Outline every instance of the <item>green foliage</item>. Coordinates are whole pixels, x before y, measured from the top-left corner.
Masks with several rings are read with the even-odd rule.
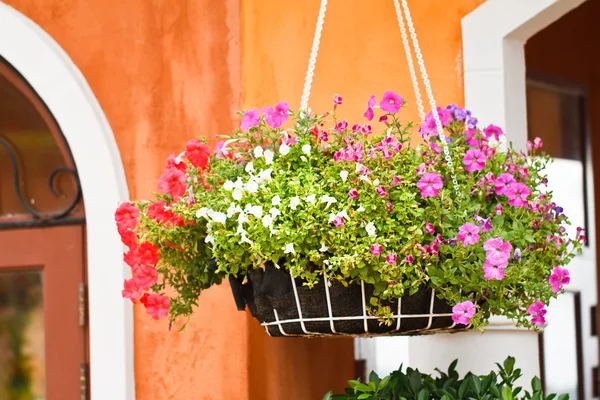
[[[542,390],[541,380],[535,376],[531,382],[531,391],[527,391],[516,385],[516,381],[521,377],[521,370],[514,367],[515,359],[509,356],[502,365],[496,364],[498,368],[497,372],[493,371],[484,376],[478,376],[470,372],[461,378],[456,370],[457,360],[450,364],[447,373],[437,370],[439,378],[408,368],[404,372],[402,366],[388,376],[382,379],[372,372],[369,377],[368,382],[363,383],[355,380],[348,381],[349,386],[343,395],[326,394],[323,400],[455,400],[469,400],[473,399],[490,400],[517,400],[521,399],[534,400],[568,400],[569,396],[564,394],[557,397],[553,394],[545,396]]]
[[[570,240],[561,227],[570,223],[565,215],[555,211],[552,195],[545,190],[547,156],[535,154],[528,156],[509,147],[506,152],[481,129],[471,131],[487,154],[484,169],[468,172],[463,161],[466,152],[473,148],[467,141],[465,121],[450,119],[446,131],[453,168],[445,158],[438,136],[425,137],[426,142],[416,147],[410,143],[411,124],[402,124],[396,114],[386,114],[387,122],[374,123],[381,128],[381,135],[357,132],[337,118],[335,106],[331,113],[306,117],[292,114],[290,129],[272,129],[263,117],[257,126],[227,136],[224,146],[210,160],[208,169],[197,169],[185,158],[188,190],[184,196],[174,198],[168,194],[157,195],[185,224],[159,222],[148,214],[148,203],[138,203],[141,213],[136,231],[139,239],[156,245],[160,248],[159,281],[152,289],[159,293],[172,289],[170,319],[191,314],[201,292],[229,276],[246,277],[251,270],[262,268],[269,261],[299,277],[311,288],[326,272],[329,279],[348,284],[364,281],[376,287],[370,309],[385,323],[391,323],[391,311],[380,301],[414,293],[423,286],[434,288],[437,295],[452,305],[466,301],[472,301],[478,310],[470,322],[476,327],[484,327],[490,315],[504,315],[520,325],[532,327],[526,308],[538,300],[546,304],[556,296],[547,281],[553,267],[567,264],[580,248],[579,240]],[[511,257],[502,280],[485,280],[482,267],[486,258],[483,241],[499,237],[521,251],[521,258]],[[529,207],[511,205],[507,196],[496,194],[493,178],[509,171],[530,189]],[[491,231],[480,231],[478,243],[464,246],[455,240],[461,225],[475,223],[474,216],[491,219]],[[444,185],[434,197],[424,197],[418,188],[423,172],[438,173]],[[339,160],[341,154],[350,150],[357,156],[355,160]],[[382,255],[373,255],[370,247],[376,244],[382,247]],[[457,186],[452,185],[452,173],[456,174]],[[358,198],[348,196],[355,188]],[[385,195],[378,191],[379,186],[385,188]]]

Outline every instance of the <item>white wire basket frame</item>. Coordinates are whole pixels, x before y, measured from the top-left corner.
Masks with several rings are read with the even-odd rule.
[[[396,312],[393,317],[396,321],[394,329],[384,333],[375,333],[369,332],[368,320],[379,320],[380,317],[369,315],[368,312],[365,291],[365,283],[361,280],[362,315],[352,316],[333,316],[329,284],[326,273],[323,274],[324,284],[327,304],[328,316],[307,318],[303,317],[302,308],[295,280],[290,270],[290,275],[298,318],[286,319],[279,319],[277,309],[273,308],[274,321],[260,323],[271,337],[270,327],[276,326],[283,337],[292,337],[296,336],[307,337],[340,336],[362,337],[408,335],[418,334],[422,335],[446,332],[457,332],[470,329],[471,325],[458,328],[454,322],[449,326],[441,328],[431,328],[434,318],[451,317],[453,313],[434,313],[435,297],[435,290],[432,289],[430,298],[429,313],[425,314],[402,314],[402,298],[398,298],[398,304]],[[336,331],[335,321],[355,321],[362,320],[364,332],[358,333],[348,333]],[[428,318],[428,323],[426,327],[408,331],[400,331],[402,320],[413,318]],[[306,322],[329,322],[330,332],[313,332],[306,328]],[[285,328],[286,324],[296,324],[300,324],[303,334],[291,333],[286,332]]]

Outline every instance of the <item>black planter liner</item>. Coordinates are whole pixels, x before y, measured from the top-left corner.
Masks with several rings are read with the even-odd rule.
[[[252,271],[248,277],[248,282],[244,285],[239,278],[230,278],[231,287],[238,310],[245,310],[246,305],[253,316],[261,323],[276,322],[275,311],[276,309],[278,324],[264,326],[270,336],[312,336],[335,335],[370,336],[393,335],[418,335],[431,334],[442,331],[461,331],[467,329],[463,326],[455,326],[451,317],[452,309],[446,302],[434,296],[432,317],[429,317],[432,299],[432,288],[423,288],[411,296],[406,295],[401,298],[400,325],[398,330],[397,317],[391,326],[383,325],[376,319],[368,319],[366,333],[364,319],[348,320],[333,320],[335,333],[332,330],[330,321],[305,321],[304,325],[307,333],[303,330],[300,322],[282,322],[286,320],[298,319],[299,315],[291,279],[289,272],[274,267],[272,263],[267,263],[266,268]],[[343,317],[364,316],[361,285],[356,284],[346,287],[336,281],[332,281],[329,291],[333,317]],[[311,289],[302,285],[302,280],[296,279],[295,283],[301,308],[302,319],[315,318],[329,318],[327,297],[323,278]],[[372,285],[364,284],[366,306],[375,288]],[[387,302],[394,314],[398,314],[398,300]],[[425,315],[424,317],[408,317],[412,315]]]

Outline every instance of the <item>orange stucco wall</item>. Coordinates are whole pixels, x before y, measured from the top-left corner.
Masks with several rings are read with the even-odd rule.
[[[175,0],[3,0],[42,26],[63,48],[86,77],[112,127],[122,156],[131,195],[135,199],[150,197],[169,153],[181,150],[189,137],[203,135],[211,137],[230,130],[237,122],[234,112],[241,107],[260,106],[286,99],[294,109],[298,106],[318,9],[319,0]],[[265,335],[255,321],[236,311],[227,286],[207,290],[185,332],[167,332],[166,323],[152,321],[141,308],[135,311],[135,370],[137,400],[203,399],[300,400],[319,399],[330,388],[339,392],[354,371],[351,339],[272,339]],[[334,92],[345,96],[341,115],[357,122],[370,95],[390,88],[404,95],[409,102],[408,117],[415,120],[417,114],[392,1],[343,0],[330,2],[317,68],[311,105],[314,110],[327,110]],[[443,6],[433,1],[410,1],[436,98],[440,103],[463,102],[460,19],[484,0],[458,0]]]

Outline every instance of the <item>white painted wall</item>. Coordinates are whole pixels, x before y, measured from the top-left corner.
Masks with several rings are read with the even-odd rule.
[[[120,298],[123,280],[130,274],[122,259],[123,247],[120,242],[113,220],[114,211],[118,203],[129,198],[123,167],[113,134],[100,106],[82,74],[68,56],[52,38],[33,22],[6,4],[0,2],[0,55],[21,73],[46,104],[58,123],[71,149],[81,182],[86,214],[89,297],[89,330],[91,389],[91,400],[134,400],[132,305]]]

